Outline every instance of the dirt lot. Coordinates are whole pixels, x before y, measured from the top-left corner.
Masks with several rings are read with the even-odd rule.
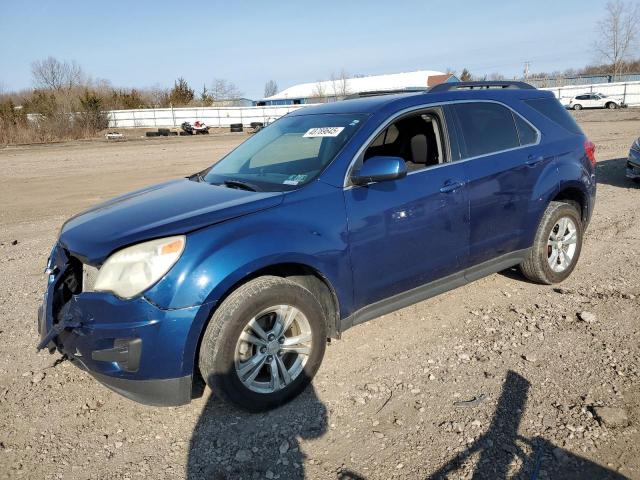
[[[579,121],[598,148],[598,202],[578,267],[570,279],[556,289],[528,283],[515,271],[501,273],[355,328],[331,344],[313,387],[287,406],[263,415],[244,413],[221,403],[206,391],[204,397],[180,408],[154,408],[138,405],[111,392],[67,362],[56,365],[57,355],[35,354],[35,315],[45,281],[42,269],[63,219],[110,196],[169,178],[187,175],[214,161],[245,137],[232,135],[186,138],[164,138],[111,144],[101,141],[0,149],[0,343],[0,478],[59,479],[180,478],[201,479],[262,478],[490,478],[640,478],[640,208],[640,188],[624,178],[624,159],[632,140],[640,134],[640,110],[611,112],[580,112]]]

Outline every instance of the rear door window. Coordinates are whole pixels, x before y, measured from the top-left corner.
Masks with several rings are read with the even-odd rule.
[[[473,157],[502,151],[517,147],[521,144],[511,110],[499,104],[486,102],[474,102],[472,103],[461,103],[453,105],[459,122],[466,150],[465,158]]]

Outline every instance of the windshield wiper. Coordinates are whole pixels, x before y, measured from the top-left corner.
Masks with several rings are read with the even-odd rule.
[[[248,183],[237,180],[224,180],[224,185],[230,188],[234,188],[239,189],[256,192],[258,190],[255,186]]]
[[[187,177],[189,180],[194,181],[201,183],[206,183],[206,182],[203,175],[202,176],[202,172],[197,172],[199,173],[192,174],[191,176]]]

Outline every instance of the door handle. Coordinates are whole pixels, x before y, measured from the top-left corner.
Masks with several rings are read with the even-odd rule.
[[[524,163],[528,166],[532,167],[540,163],[545,160],[545,156],[529,156],[527,161]]]
[[[464,186],[465,184],[464,182],[454,181],[455,182],[448,183],[439,189],[441,193],[450,193]]]

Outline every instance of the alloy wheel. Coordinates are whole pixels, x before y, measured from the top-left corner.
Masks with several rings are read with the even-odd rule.
[[[247,323],[237,342],[235,352],[235,372],[245,387],[255,392],[268,394],[277,392],[293,382],[302,372],[311,352],[312,334],[308,318],[298,309],[291,305],[277,305],[261,311]]]
[[[565,271],[571,264],[576,253],[578,230],[573,220],[568,217],[561,217],[556,222],[551,230],[547,244],[547,253],[549,266],[554,272],[559,273]]]

